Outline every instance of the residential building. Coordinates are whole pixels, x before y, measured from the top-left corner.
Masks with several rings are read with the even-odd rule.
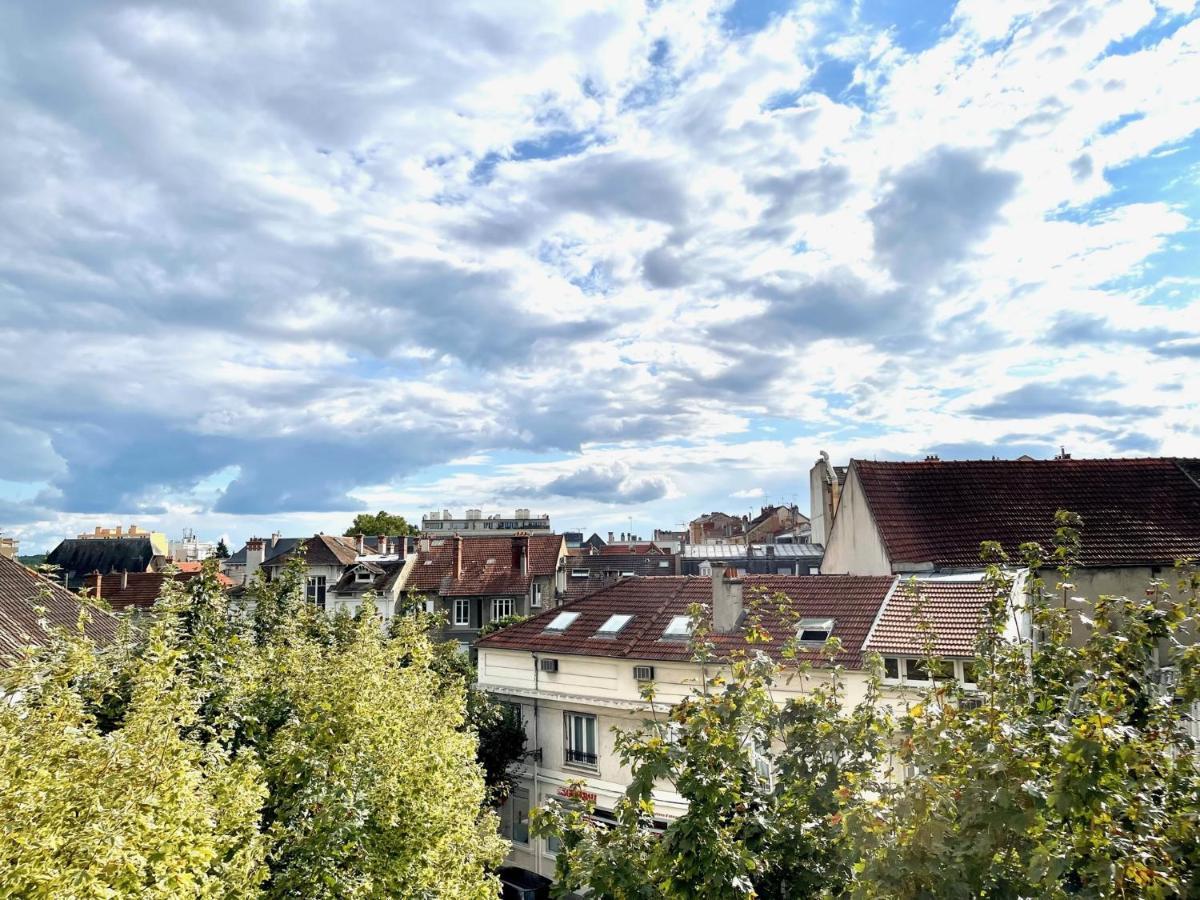
[[[520,534],[551,534],[550,520],[548,515],[533,516],[528,508],[517,508],[512,515],[492,514],[484,517],[480,509],[468,509],[463,517],[456,517],[450,510],[434,511],[422,516],[421,533],[433,536],[459,534],[466,538],[514,536]]]
[[[322,609],[326,609],[329,590],[340,582],[347,569],[355,565],[365,544],[361,537],[342,537],[322,534],[318,534],[301,541],[291,549],[274,555],[258,564],[268,581],[277,580],[286,566],[295,558],[302,557],[306,573],[306,596],[309,601]],[[246,543],[249,552],[248,565],[254,562],[260,554],[266,554],[265,542],[260,539],[252,539]]]
[[[701,515],[688,524],[688,542],[692,544],[713,543],[737,543],[743,538],[747,518],[743,516],[734,516],[715,511]]]
[[[400,537],[395,539],[383,538],[373,547],[361,546],[359,554],[354,562],[346,567],[340,579],[329,589],[325,607],[331,613],[344,611],[352,615],[358,612],[369,593],[378,614],[386,620],[401,611],[399,605],[403,595],[403,590],[418,561],[417,553],[409,551],[409,539]]]
[[[770,505],[761,507],[760,513],[745,524],[742,539],[739,543],[779,543],[781,536],[787,536],[788,542],[795,542],[798,537],[806,541],[811,531],[809,518],[801,513],[795,504],[789,505]]]
[[[740,575],[754,574],[763,575],[806,575],[819,573],[823,551],[820,546],[804,543],[750,544],[685,544],[680,555],[680,573],[687,575],[710,575],[712,571],[731,567]]]
[[[651,542],[603,544],[599,547],[588,546],[583,553],[570,555],[566,564],[564,598],[568,600],[582,597],[622,578],[671,576],[679,574],[679,557]]]
[[[820,451],[820,458],[810,470],[810,542],[824,546],[827,542],[834,517],[840,502],[842,488],[848,473],[848,466],[833,466],[826,451]]]
[[[175,563],[190,562],[200,562],[216,554],[216,542],[198,540],[193,530],[186,529],[180,540],[169,542],[169,559]]]
[[[68,588],[82,588],[86,578],[94,572],[105,574],[116,572],[159,572],[168,562],[168,543],[165,535],[155,532],[147,532],[132,525],[127,533],[119,526],[114,529],[97,528],[94,533],[85,533],[73,539],[65,539],[47,555],[47,563],[58,567],[63,585]]]
[[[78,622],[81,606],[79,598],[56,582],[42,576],[6,555],[0,554],[0,667],[9,667],[19,660],[26,649],[50,643],[46,627],[74,630]],[[118,623],[116,617],[104,610],[89,608],[84,633],[99,645],[109,644],[116,638]]]
[[[930,684],[922,653],[930,631],[941,639],[935,648],[946,654],[946,671],[967,682],[974,677],[973,656],[975,634],[992,593],[977,577],[910,583],[897,576],[744,576],[716,570],[711,577],[628,578],[524,622],[484,637],[477,642],[479,686],[520,710],[530,752],[516,771],[516,789],[501,812],[503,833],[512,843],[511,864],[549,875],[554,869],[554,847],[528,833],[528,809],[557,797],[583,797],[595,805],[594,818],[611,822],[613,806],[632,780],[615,747],[614,730],[636,728],[652,714],[639,689],[653,681],[658,712],[690,695],[704,678],[689,642],[692,606],[701,605],[714,628],[710,639],[719,660],[747,647],[743,630],[745,610],[754,604],[770,639],[753,647],[789,667],[801,662],[814,666],[809,674],[776,683],[780,701],[830,679],[825,639],[836,636],[841,645],[833,660],[843,668],[847,705],[859,702],[867,692],[866,654],[875,648],[885,654],[885,699],[897,703],[913,688]],[[662,827],[685,810],[683,799],[664,782],[654,791],[655,817]],[[793,637],[800,640],[797,660],[784,658],[784,646]],[[1018,614],[1011,639],[1027,638],[1028,625]],[[920,622],[914,613],[920,596]]]
[[[563,578],[567,555],[562,535],[537,535],[467,539],[458,534],[443,538],[420,537],[417,542],[417,560],[402,588],[409,598],[425,597],[430,607],[445,613],[448,623],[442,638],[457,641],[466,652],[485,625],[512,615],[525,615],[556,606],[564,589]]]
[[[1082,516],[1081,547],[1071,592],[1081,596],[1140,595],[1152,578],[1165,575],[1178,559],[1200,557],[1200,461],[1174,458],[944,461],[931,457],[921,462],[851,461],[841,492],[821,567],[823,574],[924,574],[979,570],[981,542],[997,540],[1016,563],[1021,542],[1037,541],[1049,552],[1053,550],[1056,512],[1064,509]],[[1049,585],[1058,583],[1055,572],[1046,571]]]
[[[656,528],[653,532],[652,539],[655,544],[671,552],[678,553],[683,544],[687,542],[688,534],[687,530],[674,530],[660,529]]]
[[[264,562],[276,556],[293,551],[305,538],[285,538],[276,531],[268,538],[252,537],[238,550],[220,562],[221,571],[238,585],[249,584]]]
[[[170,574],[163,572],[125,572],[106,574],[96,572],[86,578],[85,592],[94,599],[101,600],[115,611],[144,610],[152,608],[161,594],[165,583],[170,580],[184,584],[200,575],[199,567],[186,571],[180,571]],[[224,589],[234,587],[232,580],[226,576],[218,574],[218,579]]]

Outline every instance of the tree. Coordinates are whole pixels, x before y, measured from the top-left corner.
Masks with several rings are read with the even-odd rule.
[[[1049,553],[1033,543],[1022,547],[1018,566],[1029,573],[1021,608],[1011,602],[1015,568],[996,545],[984,545],[995,598],[977,644],[978,690],[968,692],[952,682],[935,682],[910,704],[883,701],[879,691],[881,660],[874,658],[867,696],[848,710],[836,667],[826,670],[805,696],[779,704],[770,690],[785,670],[753,651],[760,626],[750,613],[746,652],[709,673],[713,660],[697,615],[694,654],[706,671],[693,694],[642,728],[617,735],[617,745],[634,778],[615,810],[617,825],[607,829],[594,824],[578,801],[553,801],[533,814],[533,831],[562,841],[556,869],[564,890],[591,885],[598,895],[614,898],[789,898],[837,896],[866,898],[1149,897],[1200,896],[1200,779],[1194,727],[1200,691],[1200,645],[1196,645],[1200,575],[1181,562],[1172,586],[1156,581],[1143,596],[1092,598],[1085,640],[1073,639],[1069,576],[1079,543],[1079,519],[1064,511],[1057,518],[1057,546]],[[688,801],[687,811],[656,834],[652,789],[668,785]],[[1027,612],[1038,640],[1017,645],[1004,637],[1006,624]],[[1056,566],[1063,588],[1049,593],[1038,573]],[[941,662],[927,652],[930,671]]]
[[[395,536],[416,535],[419,530],[409,524],[403,516],[389,513],[382,510],[374,514],[362,513],[356,515],[350,527],[344,532],[344,536],[376,536],[380,535]]]
[[[219,539],[213,555],[219,560],[227,559],[231,556],[227,543],[223,537]]]

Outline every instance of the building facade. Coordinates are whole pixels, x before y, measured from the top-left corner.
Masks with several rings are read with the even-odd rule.
[[[680,574],[708,576],[715,570],[731,567],[740,575],[806,575],[819,574],[823,552],[820,546],[804,543],[758,544],[714,544],[684,545],[680,557]]]
[[[463,517],[457,517],[450,510],[432,511],[421,517],[421,533],[435,537],[458,534],[464,537],[497,537],[540,534],[545,535],[552,532],[549,515],[532,515],[528,508],[517,508],[512,515],[492,514],[485,517],[480,509],[468,509]]]

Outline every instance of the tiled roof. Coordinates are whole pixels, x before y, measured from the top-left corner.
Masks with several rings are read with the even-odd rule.
[[[396,580],[400,576],[405,564],[404,560],[397,559],[384,562],[372,562],[364,561],[349,567],[333,587],[332,591],[339,594],[364,594],[369,591],[379,594],[390,591]],[[372,579],[364,581],[357,581],[356,572],[360,567],[371,573]]]
[[[44,617],[49,625],[74,629],[80,608],[79,598],[63,587],[42,577],[14,560],[0,556],[0,666],[10,666],[24,648],[35,645],[45,645],[49,638],[39,623],[39,617],[34,608],[35,604],[45,607]],[[91,620],[86,627],[87,635],[99,645],[111,643],[116,636],[117,620],[110,613],[92,608],[90,612]],[[39,595],[44,587],[50,591],[46,598]]]
[[[95,571],[106,573],[112,571],[144,572],[156,556],[150,537],[123,538],[104,539],[65,539],[47,555],[47,563],[55,565],[74,579],[83,577]]]
[[[1179,557],[1200,555],[1200,487],[1184,471],[1197,465],[1195,461],[1160,458],[1150,459],[882,462],[856,460],[852,463],[893,565],[900,563],[931,563],[940,568],[979,567],[981,541],[998,540],[1011,555],[1023,541],[1038,541],[1049,550],[1053,546],[1054,514],[1064,508],[1083,517],[1081,563],[1086,566],[1171,565]]]
[[[479,649],[506,649],[575,655],[685,661],[691,659],[693,653],[686,640],[663,639],[663,632],[673,616],[687,615],[691,603],[712,604],[712,579],[705,577],[676,576],[655,578],[629,578],[478,640]],[[861,666],[863,643],[895,578],[890,576],[751,576],[742,578],[746,606],[755,595],[770,598],[779,593],[786,595],[790,608],[801,618],[834,618],[833,635],[841,639],[843,648],[838,661],[850,667]],[[769,642],[752,646],[777,656],[790,636],[772,602],[766,602],[762,610],[763,625],[773,638]],[[750,648],[741,634],[715,634],[711,637],[719,655]],[[595,637],[598,628],[613,614],[633,614],[633,620],[613,638]],[[576,612],[581,615],[562,633],[545,633],[545,627],[561,612]],[[799,658],[819,664],[824,658],[816,649],[799,653]]]
[[[600,547],[599,555],[625,554],[650,555],[661,555],[666,552],[652,542],[637,542],[633,543],[617,542]]]
[[[291,551],[305,539],[301,538],[281,538],[276,541],[275,546],[270,546],[270,538],[264,539],[266,547],[264,561],[268,561],[278,555]],[[247,561],[247,545],[243,546],[224,561],[225,565],[234,566],[245,566]]]
[[[663,553],[648,554],[624,553],[587,555],[580,557],[572,556],[567,560],[564,596],[568,599],[576,599],[590,594],[604,586],[616,582],[624,573],[642,577],[655,577],[677,575],[675,554]],[[588,571],[587,577],[577,577],[575,571]]]
[[[556,571],[563,540],[560,534],[513,537],[459,539],[462,554],[461,575],[455,578],[454,556],[456,541],[454,537],[430,540],[428,550],[423,550],[424,540],[418,542],[418,558],[405,586],[406,590],[436,592],[444,596],[483,596],[497,594],[519,594],[528,590],[533,577],[553,575]],[[518,541],[528,541],[527,574],[522,574],[514,558]]]
[[[902,579],[886,604],[866,644],[866,650],[887,654],[924,655],[927,646],[939,657],[973,657],[977,637],[992,597],[991,588],[980,579],[965,580],[943,579]]]
[[[165,573],[113,573],[100,576],[99,594],[101,599],[116,611],[134,608],[147,609],[153,607],[168,577]],[[173,576],[175,581],[186,582],[198,576],[200,571],[180,571]],[[96,576],[91,574],[85,582],[89,596],[96,597]],[[233,586],[232,580],[223,575],[217,575],[220,582],[226,588]]]
[[[305,552],[305,562],[307,566],[344,566],[353,564],[358,557],[357,539],[322,534],[318,534],[301,542]],[[263,562],[263,567],[281,567],[300,552],[300,546],[275,554]]]

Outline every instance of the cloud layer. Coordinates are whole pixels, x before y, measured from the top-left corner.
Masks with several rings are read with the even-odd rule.
[[[923,2],[896,20],[889,4],[693,2],[457,3],[406,11],[375,1],[132,3],[25,3],[0,8],[0,311],[0,456],[0,526],[37,550],[78,529],[135,516],[139,524],[244,537],[249,531],[339,529],[356,508],[531,505],[551,511],[560,526],[666,528],[712,507],[740,513],[767,499],[806,501],[807,467],[823,447],[838,457],[1044,453],[1064,444],[1076,455],[1200,452],[1195,376],[1199,351],[1200,21],[1190,0],[1037,3]]]

